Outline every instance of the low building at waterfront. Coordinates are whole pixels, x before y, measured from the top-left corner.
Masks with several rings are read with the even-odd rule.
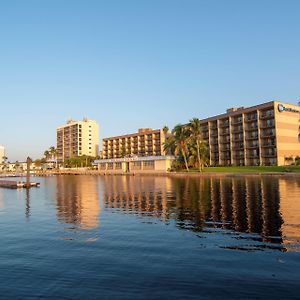
[[[87,119],[83,119],[82,121],[78,121],[70,120],[64,125],[57,128],[57,159],[59,163],[61,163],[70,158],[84,155],[98,157],[99,149],[99,127],[96,121]]]
[[[130,157],[118,158],[97,160],[93,163],[97,166],[99,173],[110,174],[115,174],[138,173],[166,173],[171,167],[172,162],[175,158],[172,156],[134,156]]]
[[[210,161],[210,165],[245,165],[249,166],[254,165],[284,165],[292,163],[296,156],[300,156],[300,107],[295,105],[285,103],[278,101],[273,101],[246,108],[243,107],[227,109],[227,113],[201,120],[202,130],[203,137],[209,147]]]
[[[142,128],[136,133],[112,137],[103,139],[102,148],[102,159],[122,158],[129,155],[148,156],[161,156],[165,154],[163,147],[165,140],[165,134],[162,129],[158,129],[154,130],[150,128]]]

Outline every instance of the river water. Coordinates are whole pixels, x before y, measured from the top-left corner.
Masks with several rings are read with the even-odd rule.
[[[194,177],[181,178],[142,176],[60,176],[35,179],[41,183],[41,187],[24,190],[0,189],[0,299],[239,299],[300,299],[300,177]]]

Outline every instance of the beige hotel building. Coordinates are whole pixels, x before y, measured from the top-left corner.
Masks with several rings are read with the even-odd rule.
[[[68,120],[66,125],[58,127],[56,131],[57,135],[57,158],[58,162],[63,162],[67,159],[83,155],[92,156],[98,156],[99,150],[99,127],[96,121],[87,119],[86,118],[81,121]]]
[[[154,130],[150,128],[142,128],[136,133],[103,139],[102,158],[94,163],[98,166],[98,170],[102,173],[126,173],[130,172],[137,173],[166,172],[171,166],[172,161],[175,157],[171,156],[166,156],[164,150],[165,134],[162,129],[158,129]]]
[[[154,130],[150,128],[142,128],[136,133],[125,135],[108,138],[103,138],[102,151],[102,159],[120,158],[131,155],[144,156],[159,156],[164,155],[163,145],[165,141],[165,135],[162,129]]]
[[[277,101],[273,101],[250,107],[231,108],[224,114],[201,120],[203,137],[209,146],[210,160],[210,165],[245,165],[249,166],[258,165],[284,165],[290,163],[296,156],[300,156],[300,107],[298,106]]]

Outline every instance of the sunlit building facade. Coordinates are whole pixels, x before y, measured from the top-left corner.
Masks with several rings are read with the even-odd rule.
[[[139,129],[137,133],[113,137],[103,139],[102,148],[102,158],[104,159],[121,158],[127,156],[133,155],[142,156],[159,156],[164,155],[163,145],[165,141],[165,134],[162,129],[158,129],[154,130],[150,128],[143,128]]]
[[[82,121],[76,121],[70,120],[64,125],[57,128],[57,158],[58,162],[64,162],[65,160],[70,158],[84,155],[97,157],[99,150],[99,127],[96,121],[87,119],[83,119]]]
[[[201,120],[203,137],[209,147],[210,165],[245,165],[249,166],[258,165],[283,165],[293,162],[296,156],[300,156],[300,131],[299,127],[300,111],[300,106],[273,101],[255,106],[244,108],[244,107],[228,109],[225,114],[220,115]]]

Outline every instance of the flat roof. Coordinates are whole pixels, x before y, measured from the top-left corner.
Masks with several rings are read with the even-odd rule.
[[[175,159],[175,157],[171,155],[167,155],[169,156],[136,156],[130,157],[118,158],[104,159],[96,160],[93,162],[94,164],[105,163],[120,162],[139,161],[151,161],[160,160],[158,161],[165,160],[171,160]]]
[[[287,105],[298,107],[297,105],[288,103],[278,100],[274,100],[272,101],[271,101],[263,103],[248,107],[229,108],[229,110],[231,109],[235,109],[237,110],[228,111],[222,114],[217,115],[203,119],[200,120],[202,123],[219,119],[224,118],[231,116],[239,115],[239,114],[252,112],[253,110],[260,109],[268,108],[275,105],[273,104],[276,102],[278,102]]]
[[[151,130],[145,131],[133,133],[131,134],[126,134],[118,136],[109,137],[101,139],[104,141],[107,140],[120,139],[128,137],[143,135],[151,134],[153,133],[157,133],[161,131],[163,129],[153,129]]]

